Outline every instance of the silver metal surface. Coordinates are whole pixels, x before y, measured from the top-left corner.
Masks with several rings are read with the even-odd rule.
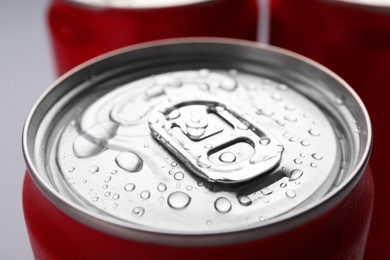
[[[222,1],[220,0],[63,0],[75,3],[89,6],[93,7],[110,8],[134,8],[138,9],[151,8],[160,8],[180,6],[187,5],[197,4],[205,2],[216,1]]]
[[[222,101],[205,95],[194,90],[195,97],[189,97],[179,98],[180,101],[170,100],[154,109],[149,118],[149,124],[152,134],[162,145],[173,153],[189,170],[210,182],[232,183],[245,181],[264,173],[273,168],[280,162],[283,146],[270,134],[261,129],[258,123],[248,117],[245,112],[240,111]],[[209,89],[213,86],[224,88],[227,80],[229,86],[228,91],[236,92],[236,80],[228,78],[224,81],[213,81],[208,77],[204,76],[203,82],[193,83],[199,88],[211,93],[217,91]],[[194,72],[189,82],[197,82],[200,75]],[[172,77],[173,81],[181,78],[179,73],[178,77]],[[180,84],[185,80],[179,80]]]
[[[371,129],[367,114],[359,99],[345,83],[325,69],[303,58],[277,49],[239,41],[199,40],[166,41],[164,45],[145,45],[113,54],[76,70],[60,79],[38,102],[27,120],[24,136],[25,155],[32,176],[47,197],[67,213],[87,224],[108,232],[134,239],[166,243],[201,245],[229,243],[257,238],[293,227],[317,216],[342,199],[356,184],[366,165],[371,144]]]
[[[374,12],[379,13],[388,14],[390,10],[390,1],[386,0],[320,0],[324,2],[330,2],[328,3],[339,5],[360,11],[365,12]],[[361,22],[364,23],[364,21]]]

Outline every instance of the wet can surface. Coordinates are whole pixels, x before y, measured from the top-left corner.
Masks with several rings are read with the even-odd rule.
[[[256,40],[258,17],[258,7],[257,0],[159,0],[155,1],[127,0],[52,0],[48,12],[48,21],[58,75],[62,74],[77,65],[100,54],[128,45],[150,41],[169,38],[201,36],[223,37],[250,40]]]
[[[370,222],[373,197],[371,173],[367,167],[372,138],[369,118],[361,101],[345,82],[318,64],[289,52],[244,41],[224,41],[216,39],[194,39],[148,44],[111,53],[74,70],[57,81],[36,103],[26,122],[23,140],[25,156],[29,171],[25,179],[23,198],[25,217],[35,258],[62,258],[127,259],[135,255],[140,259],[183,257],[190,259],[217,258],[361,259],[363,255]],[[340,104],[340,92],[346,97]]]
[[[357,1],[304,1],[305,8],[295,5],[291,1],[273,0],[272,9],[272,44],[300,53],[321,63],[337,73],[350,84],[358,93],[366,105],[372,120],[375,139],[371,159],[371,165],[375,173],[374,179],[376,188],[375,195],[376,199],[370,236],[368,242],[367,259],[389,259],[390,255],[388,234],[390,231],[388,201],[388,185],[390,178],[386,171],[388,164],[385,155],[390,145],[385,121],[383,119],[383,104],[387,104],[388,80],[388,69],[390,65],[390,5],[388,1],[363,0]]]

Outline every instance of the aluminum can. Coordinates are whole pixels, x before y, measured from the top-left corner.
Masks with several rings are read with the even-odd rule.
[[[27,119],[23,135],[24,152],[28,169],[24,184],[23,199],[25,217],[35,257],[39,259],[167,259],[177,258],[203,259],[362,259],[369,227],[373,202],[373,189],[371,173],[367,167],[372,139],[369,117],[360,99],[344,81],[317,63],[285,50],[246,41],[199,38],[145,44],[112,52],[78,67],[55,82],[38,100]],[[340,92],[346,97],[343,105],[338,102]]]
[[[302,5],[297,5],[287,0],[272,0],[272,44],[298,52],[319,62],[331,69],[341,76],[356,90],[363,100],[367,107],[372,119],[374,135],[377,141],[373,147],[371,165],[375,173],[374,179],[376,199],[370,236],[368,241],[367,254],[367,259],[390,259],[390,255],[388,234],[390,230],[390,211],[387,204],[389,199],[388,188],[390,177],[386,172],[388,165],[385,155],[390,144],[383,116],[384,109],[383,104],[387,104],[387,87],[388,69],[390,65],[390,5],[389,1],[352,0],[348,1],[302,1]]]
[[[202,36],[223,37],[250,40],[256,40],[258,17],[258,8],[257,0],[158,0],[152,1],[130,0],[52,0],[48,12],[48,21],[58,76],[77,65],[100,54],[122,47],[133,44],[168,38]]]

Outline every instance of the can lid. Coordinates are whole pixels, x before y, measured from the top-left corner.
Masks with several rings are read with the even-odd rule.
[[[182,41],[119,52],[75,71],[61,79],[38,102],[27,122],[24,134],[25,153],[29,168],[38,184],[53,201],[71,215],[76,210],[78,219],[88,223],[102,221],[97,228],[138,239],[134,232],[145,231],[155,240],[156,233],[172,237],[183,235],[187,237],[211,236],[215,244],[226,240],[214,240],[216,235],[260,229],[279,230],[288,219],[308,220],[301,217],[318,207],[325,211],[327,202],[338,200],[353,187],[364,170],[371,144],[371,131],[367,114],[359,99],[345,83],[325,69],[302,58],[276,49],[237,41],[194,42]],[[210,243],[203,238],[194,243]],[[230,242],[237,241],[237,236],[231,236]]]
[[[68,1],[89,6],[97,7],[110,8],[133,8],[137,9],[152,8],[162,8],[180,6],[196,4],[204,2],[216,1],[214,0],[66,0]]]

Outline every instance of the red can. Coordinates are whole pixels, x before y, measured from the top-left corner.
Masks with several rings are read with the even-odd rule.
[[[52,0],[49,8],[48,17],[52,44],[56,60],[58,74],[60,75],[77,65],[87,60],[111,50],[133,44],[149,41],[169,38],[201,36],[224,37],[251,40],[256,40],[258,17],[258,7],[257,0],[168,0],[152,1],[132,0],[122,1],[112,0],[108,1],[96,0]]]
[[[36,103],[26,122],[23,137],[23,147],[28,169],[24,184],[23,199],[25,217],[34,254],[37,259],[128,259],[135,256],[139,259],[239,259],[362,259],[368,234],[373,202],[373,189],[371,173],[367,167],[372,139],[369,117],[360,99],[344,81],[323,67],[301,56],[276,48],[239,40],[191,39],[146,44],[117,51],[91,61],[59,79]],[[339,94],[344,97],[340,104]]]
[[[367,250],[367,259],[389,259],[390,255],[388,234],[390,230],[388,202],[388,185],[390,177],[386,172],[388,165],[385,155],[388,151],[390,144],[383,115],[386,109],[382,105],[387,103],[387,87],[388,69],[390,65],[390,5],[385,1],[368,1],[364,0],[356,1],[302,1],[302,5],[298,5],[286,0],[272,0],[272,44],[295,51],[313,59],[325,65],[340,75],[360,94],[370,113],[373,124],[374,135],[377,141],[373,147],[371,164],[375,174],[374,178],[376,190],[376,201],[374,209],[372,225]]]

